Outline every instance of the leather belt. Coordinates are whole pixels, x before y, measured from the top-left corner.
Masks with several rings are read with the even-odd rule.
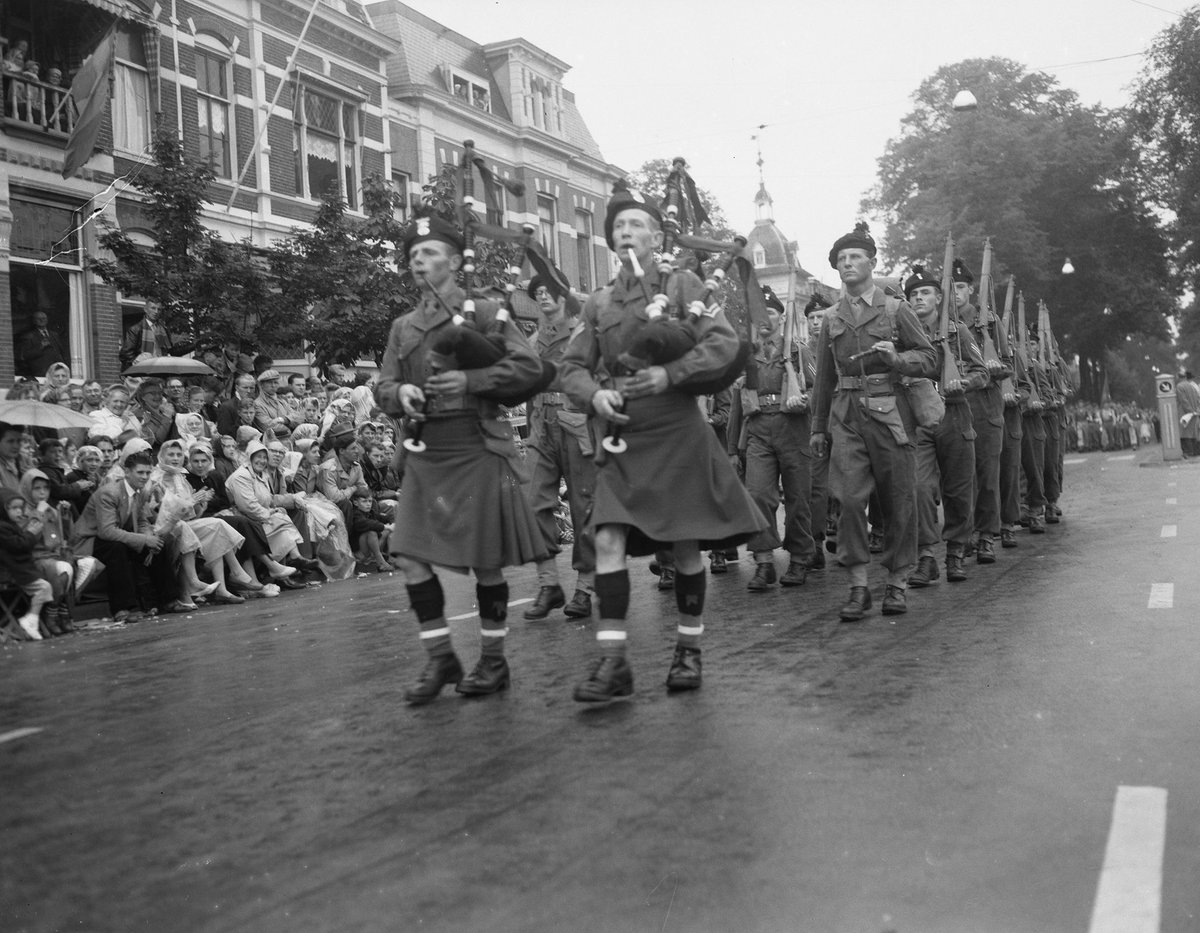
[[[479,397],[470,394],[455,396],[436,396],[430,405],[431,413],[446,413],[460,411],[478,411],[480,402]]]
[[[869,396],[875,397],[895,395],[895,390],[889,374],[871,374],[864,377],[843,375],[838,377],[837,386],[838,391],[862,390]]]
[[[782,400],[780,393],[770,393],[758,392],[758,399],[761,406],[764,406],[773,404],[778,405]]]
[[[560,406],[565,405],[567,401],[565,393],[559,392],[546,392],[537,394],[537,400],[540,405],[547,406],[545,405]]]

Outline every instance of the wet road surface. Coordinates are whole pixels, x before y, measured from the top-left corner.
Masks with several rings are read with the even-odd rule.
[[[709,581],[704,690],[670,697],[662,686],[674,636],[674,597],[657,592],[643,561],[632,567],[631,653],[635,698],[596,710],[569,699],[594,649],[590,627],[555,614],[535,624],[511,609],[509,651],[515,682],[506,694],[473,701],[447,695],[416,711],[401,700],[424,661],[399,577],[376,576],[109,632],[0,649],[0,931],[118,931],[846,931],[850,933],[1025,933],[1196,930],[1200,911],[1200,696],[1196,674],[1200,656],[1200,465],[1139,466],[1160,456],[1156,447],[1127,460],[1099,453],[1069,458],[1063,523],[1000,554],[995,567],[968,565],[969,581],[910,592],[910,614],[891,620],[878,614],[881,578],[871,577],[877,606],[856,626],[835,621],[846,582],[832,567],[798,589],[749,594],[750,560]],[[449,617],[472,612],[473,585],[444,573]],[[477,625],[465,618],[450,623],[465,663],[478,655]],[[510,575],[514,601],[535,595],[531,568]]]

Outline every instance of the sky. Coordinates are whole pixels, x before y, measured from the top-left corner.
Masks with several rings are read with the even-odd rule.
[[[911,109],[913,91],[940,66],[969,58],[1006,57],[1055,76],[1087,105],[1122,106],[1143,64],[1142,51],[1191,4],[1176,0],[906,0],[860,0],[854,3],[738,0],[734,3],[618,0],[605,4],[572,0],[404,0],[412,7],[481,44],[520,36],[571,65],[564,79],[606,160],[630,172],[651,158],[686,157],[696,183],[714,194],[733,228],[747,233],[755,221],[753,198],[760,186],[757,147],[761,146],[763,180],[773,199],[775,221],[785,236],[798,242],[801,264],[831,286],[838,282],[825,257],[831,243],[861,217],[859,203],[876,178],[877,161]]]

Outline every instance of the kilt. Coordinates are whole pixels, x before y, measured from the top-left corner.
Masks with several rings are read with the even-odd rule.
[[[672,542],[696,540],[704,550],[737,546],[767,526],[765,520],[736,474],[712,429],[707,425],[694,397],[675,391],[627,401],[625,412],[631,418],[620,434],[629,447],[622,454],[607,454],[597,473],[591,525],[619,524],[629,526],[626,548],[628,556],[644,556],[663,549]]]
[[[403,480],[396,502],[390,546],[391,553],[462,572],[470,568],[490,569],[519,565],[548,557],[544,540],[509,458],[491,448],[495,441],[487,439],[476,416],[432,419],[425,424],[422,437],[427,450],[407,453]]]

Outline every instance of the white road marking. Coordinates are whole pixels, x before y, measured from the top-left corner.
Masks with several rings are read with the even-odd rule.
[[[1172,538],[1177,536],[1177,525],[1164,525],[1162,528],[1160,537],[1165,538]]]
[[[1171,482],[1166,485],[1170,488],[1177,487],[1177,483],[1175,482]]]
[[[1176,505],[1178,500],[1174,497],[1169,497],[1165,499],[1165,505]]]
[[[1112,820],[1088,933],[1159,933],[1160,927],[1163,853],[1165,838],[1167,790],[1163,788],[1119,786],[1114,803]]]
[[[477,617],[478,613],[476,610],[472,612],[452,617],[446,621],[461,621]],[[535,601],[532,597],[529,597],[510,601],[507,605],[511,607]]]
[[[18,739],[41,732],[42,728],[32,727],[27,727],[8,731],[10,732],[0,733],[0,744]]]
[[[1147,609],[1168,609],[1173,608],[1173,591],[1174,587],[1173,583],[1152,583]]]
[[[1064,458],[1063,463],[1065,465],[1078,464],[1087,462],[1087,458],[1083,457],[1077,458]]]
[[[1111,456],[1106,458],[1107,461],[1127,461],[1134,460],[1136,455],[1132,454],[1127,455],[1123,455]]]

